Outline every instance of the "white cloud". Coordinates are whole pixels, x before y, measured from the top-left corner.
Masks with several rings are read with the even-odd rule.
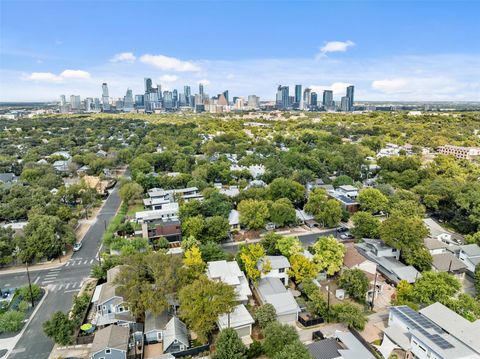
[[[61,78],[66,79],[88,79],[91,77],[89,72],[81,70],[77,70],[65,69],[60,75]]]
[[[24,75],[23,79],[28,80],[42,82],[51,82],[49,83],[61,82],[61,78],[58,76],[52,73],[48,72],[34,72],[28,75]]]
[[[345,52],[351,47],[355,45],[355,43],[349,40],[345,41],[334,41],[326,42],[323,47],[320,48],[320,52],[317,56],[317,58],[320,57],[325,57],[327,53],[340,52]]]
[[[312,85],[308,87],[319,95],[321,95],[322,94],[324,90],[332,90],[336,97],[344,96],[346,92],[346,87],[347,87],[353,84],[352,83],[342,82],[335,82],[330,85]]]
[[[170,70],[180,72],[196,72],[201,71],[201,68],[197,65],[190,61],[185,61],[175,58],[162,55],[155,55],[145,54],[140,57],[140,61],[142,62],[164,70]]]
[[[114,55],[110,60],[110,62],[114,63],[121,62],[133,62],[136,60],[136,56],[131,52],[122,52],[124,53],[119,53]]]
[[[171,75],[167,74],[160,76],[160,78],[159,78],[161,82],[174,82],[178,80],[178,77],[176,75]]]
[[[88,79],[91,77],[89,72],[81,70],[75,70],[67,69],[58,75],[50,72],[35,72],[28,74],[22,76],[22,79],[28,81],[42,82],[53,83],[60,83],[66,80]]]
[[[204,79],[197,81],[197,84],[203,84],[205,86],[210,85],[210,81],[207,79]]]

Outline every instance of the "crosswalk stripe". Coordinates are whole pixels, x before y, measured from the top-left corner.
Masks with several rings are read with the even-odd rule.
[[[67,283],[65,287],[65,289],[68,289],[70,287],[70,283]]]
[[[66,267],[70,265],[71,262],[69,260],[65,265]]]
[[[88,260],[85,260],[83,264],[87,264],[88,262]]]
[[[90,262],[91,265],[94,261],[94,259],[91,259]]]

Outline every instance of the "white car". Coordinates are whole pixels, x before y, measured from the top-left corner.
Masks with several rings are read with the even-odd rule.
[[[79,243],[75,243],[73,247],[73,251],[76,252],[80,250],[82,246],[82,242],[77,242]]]

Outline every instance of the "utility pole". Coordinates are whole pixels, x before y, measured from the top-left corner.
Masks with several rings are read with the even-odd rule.
[[[329,287],[328,285],[326,286],[327,292],[327,323],[329,322],[330,316],[330,294]]]
[[[373,312],[374,306],[374,301],[375,297],[376,289],[377,276],[378,272],[375,272],[374,284],[373,289],[371,305],[371,309]]]
[[[29,284],[30,298],[31,298],[32,308],[33,308],[35,304],[34,301],[34,297],[33,295],[31,282],[28,267],[28,262],[25,262],[27,275],[28,280]]]

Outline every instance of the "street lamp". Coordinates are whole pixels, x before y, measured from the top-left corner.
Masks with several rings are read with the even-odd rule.
[[[326,288],[327,292],[327,322],[329,322],[330,314],[330,294],[329,287],[327,284]]]

